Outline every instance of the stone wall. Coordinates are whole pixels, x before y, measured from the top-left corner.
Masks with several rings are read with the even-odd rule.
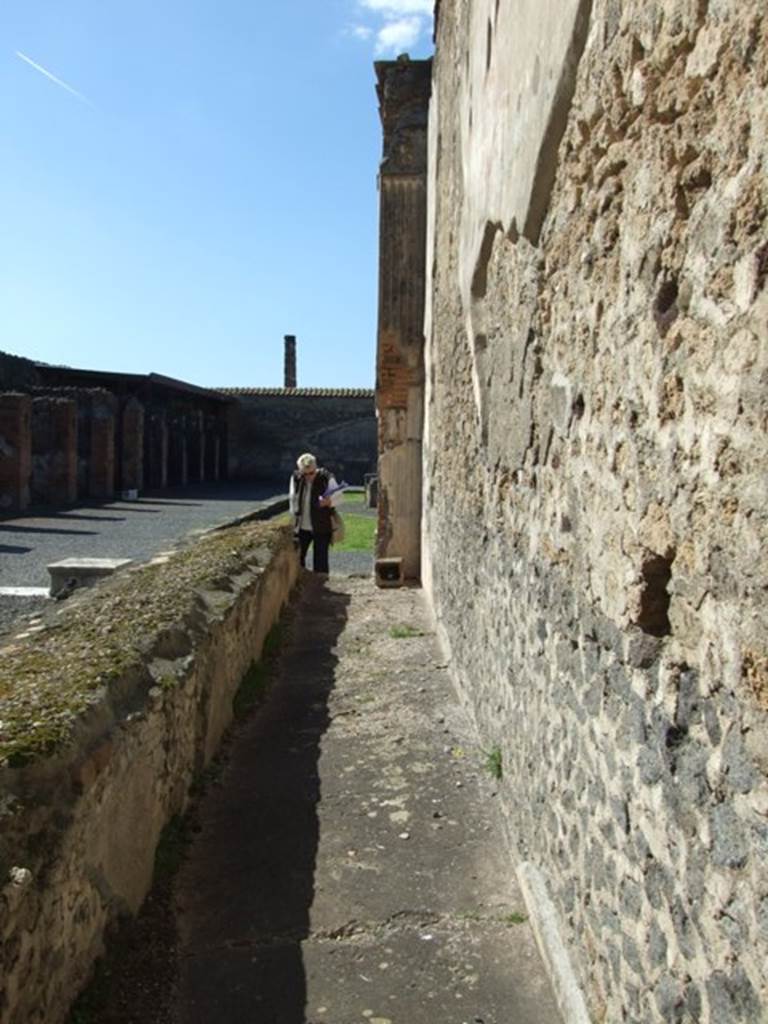
[[[188,549],[72,598],[53,629],[37,633],[33,640],[18,639],[0,652],[0,1020],[15,1024],[60,1024],[87,978],[108,928],[120,915],[136,913],[151,883],[155,846],[165,823],[185,809],[191,784],[212,757],[232,716],[232,698],[251,663],[259,658],[265,636],[276,619],[298,574],[298,563],[287,528],[254,523],[210,535]]]
[[[320,462],[351,483],[362,483],[364,473],[376,472],[377,456],[376,423],[373,391],[364,390],[296,389],[224,389],[219,391],[238,399],[230,408],[229,441],[229,476],[233,479],[261,478],[287,482],[298,455],[305,451],[314,452]]]
[[[459,685],[487,747],[500,746],[508,788],[505,809],[513,854],[542,870],[594,1022],[756,1022],[768,1019],[768,564],[766,557],[768,494],[768,38],[762,3],[685,0],[607,0],[504,4],[489,0],[441,0],[430,127],[424,574]]]

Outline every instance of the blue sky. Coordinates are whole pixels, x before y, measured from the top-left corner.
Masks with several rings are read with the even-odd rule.
[[[52,363],[129,372],[159,372],[206,386],[281,386],[284,333],[297,334],[299,385],[320,387],[373,386],[377,283],[377,169],[381,144],[372,62],[407,51],[415,58],[431,55],[431,0],[34,0],[2,0],[0,21],[0,350]]]

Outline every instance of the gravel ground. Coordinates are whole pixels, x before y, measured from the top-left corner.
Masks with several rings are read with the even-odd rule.
[[[142,562],[173,546],[189,533],[218,525],[249,513],[270,500],[281,496],[279,485],[222,483],[218,485],[193,486],[149,493],[136,500],[92,504],[51,512],[40,511],[12,519],[0,519],[0,587],[46,587],[50,583],[47,564],[69,557],[127,558]],[[38,613],[50,603],[44,598],[11,597],[0,596],[0,634],[22,617]]]

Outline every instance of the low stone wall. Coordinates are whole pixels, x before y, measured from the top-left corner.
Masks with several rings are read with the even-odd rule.
[[[256,522],[208,535],[186,550],[156,560],[72,601],[52,628],[16,639],[0,652],[0,1020],[20,1024],[60,1024],[103,948],[105,930],[121,915],[137,913],[151,883],[155,850],[163,826],[186,806],[191,783],[213,755],[232,717],[232,699],[249,665],[260,656],[264,640],[297,578],[297,563],[287,528]]]

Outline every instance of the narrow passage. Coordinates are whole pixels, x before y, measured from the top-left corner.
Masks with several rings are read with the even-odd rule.
[[[235,729],[217,773],[194,812],[194,838],[160,917],[172,919],[134,941],[134,958],[140,966],[131,980],[110,978],[111,1011],[98,1010],[99,1024],[300,1024],[561,1024],[509,860],[504,851],[494,792],[498,784],[483,768],[484,757],[457,702],[433,634],[422,593],[415,589],[377,590],[370,579],[307,576],[284,621],[267,700]]]

